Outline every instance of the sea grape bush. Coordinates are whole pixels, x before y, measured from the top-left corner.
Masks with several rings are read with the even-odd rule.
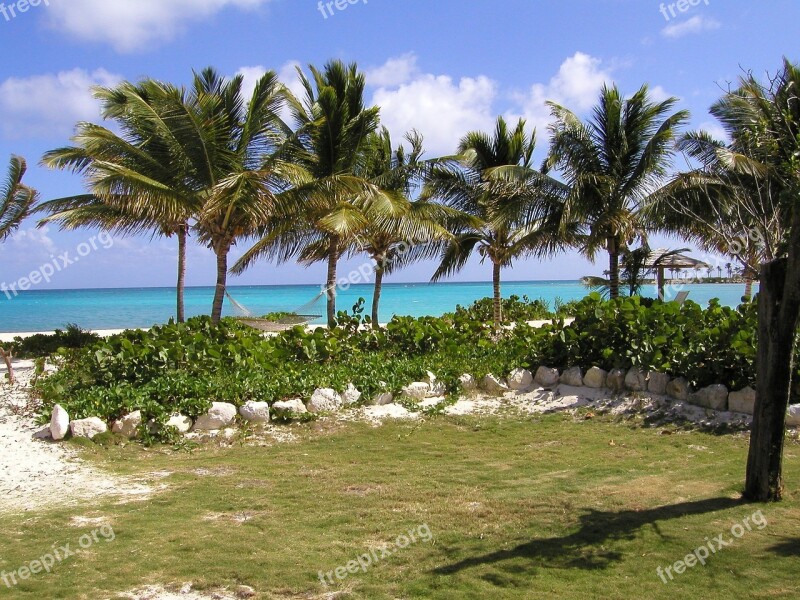
[[[383,329],[373,330],[356,305],[352,314],[340,313],[337,328],[308,330],[300,326],[270,338],[229,318],[214,327],[208,317],[191,318],[186,324],[169,323],[146,331],[128,331],[79,350],[61,350],[61,370],[39,381],[37,389],[43,400],[42,420],[48,419],[55,402],[63,405],[74,418],[98,416],[111,420],[137,409],[158,424],[177,411],[193,418],[205,412],[214,400],[242,404],[250,400],[271,402],[296,397],[307,398],[318,386],[343,390],[350,382],[361,390],[365,400],[383,391],[399,392],[405,384],[422,379],[429,369],[453,392],[457,392],[459,375],[469,373],[479,379],[489,373],[503,376],[515,367],[535,368],[539,366],[625,368],[635,366],[687,377],[696,387],[720,382],[735,390],[755,382],[756,312],[754,303],[728,309],[713,301],[706,309],[690,301],[681,305],[626,297],[608,302],[595,293],[569,307],[576,320],[566,327],[561,317],[538,329],[521,323],[499,332],[485,319],[473,319],[465,309],[441,318],[396,317]]]

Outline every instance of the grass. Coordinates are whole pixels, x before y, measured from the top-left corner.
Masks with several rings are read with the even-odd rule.
[[[0,570],[11,571],[50,551],[53,545],[76,541],[93,526],[70,527],[71,517],[106,518],[114,526],[115,541],[101,541],[47,573],[35,576],[10,590],[0,586],[1,598],[104,599],[147,583],[178,584],[189,581],[204,589],[245,584],[256,588],[260,598],[436,599],[621,598],[796,598],[800,565],[800,445],[790,441],[786,453],[787,500],[775,505],[747,505],[738,501],[747,450],[747,437],[641,429],[603,419],[578,420],[557,414],[545,417],[449,417],[418,423],[390,423],[378,429],[364,424],[310,423],[290,428],[300,440],[263,447],[240,444],[225,448],[213,444],[182,452],[133,446],[85,449],[86,460],[125,476],[158,476],[168,487],[145,502],[122,503],[110,498],[22,515],[0,515]],[[666,585],[656,575],[657,567],[670,565],[721,533],[732,539],[730,529],[760,509],[769,525],[756,528]],[[420,541],[327,588],[319,581],[318,571],[328,572],[420,526],[428,526],[433,540]]]

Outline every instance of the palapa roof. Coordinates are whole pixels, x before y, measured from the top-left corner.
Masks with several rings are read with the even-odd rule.
[[[654,268],[663,267],[669,269],[696,269],[710,268],[711,265],[687,255],[679,253],[663,248],[659,248],[652,251],[648,257],[645,267],[650,268]]]

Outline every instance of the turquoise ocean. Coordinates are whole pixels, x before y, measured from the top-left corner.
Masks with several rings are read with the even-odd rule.
[[[50,331],[74,323],[85,329],[115,329],[147,327],[166,322],[175,315],[175,288],[126,288],[118,289],[54,290],[21,292],[17,297],[0,294],[0,333]],[[385,322],[395,315],[422,316],[437,316],[454,310],[457,305],[466,305],[493,293],[489,282],[474,283],[389,283],[384,285],[381,302],[380,321]],[[236,301],[257,315],[277,311],[293,311],[313,300],[320,292],[320,287],[312,285],[230,287],[229,291]],[[552,307],[557,298],[566,301],[583,298],[589,291],[577,281],[532,281],[528,282],[508,282],[503,285],[503,297],[514,295],[546,300]],[[745,288],[740,284],[697,284],[684,287],[690,292],[689,298],[705,306],[714,297],[727,306],[737,306]],[[185,300],[187,316],[209,314],[214,287],[187,287]],[[369,314],[372,295],[372,285],[354,285],[338,294],[337,309],[349,311],[361,296],[366,299],[365,314]],[[324,314],[325,307],[323,298],[308,314]],[[235,315],[234,307],[226,300],[225,315]],[[650,285],[643,295],[656,296],[656,289]]]

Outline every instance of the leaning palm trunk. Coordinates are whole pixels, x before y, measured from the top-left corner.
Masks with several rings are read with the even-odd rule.
[[[752,300],[753,279],[748,276],[745,280],[745,285],[744,298],[748,301]]]
[[[380,262],[376,266],[373,298],[372,305],[372,325],[373,329],[380,329],[379,320],[379,304],[382,291],[382,285],[384,273],[384,269]]]
[[[212,308],[212,324],[218,324],[221,320],[223,304],[227,284],[228,262],[228,255],[230,248],[230,242],[225,241],[215,248],[217,260],[217,280],[214,298]]]
[[[327,310],[327,318],[328,326],[332,328],[336,325],[336,303],[337,281],[337,268],[340,252],[339,243],[338,239],[332,239],[330,246],[328,260],[328,266],[326,282]]]
[[[177,322],[182,324],[185,320],[185,307],[184,294],[185,286],[186,264],[187,228],[187,224],[181,224],[178,229],[178,267],[177,290]]]
[[[496,327],[499,327],[502,323],[503,318],[502,311],[501,280],[501,264],[498,262],[493,262],[493,302],[494,322]]]
[[[800,209],[795,208],[789,254],[788,258],[778,259],[762,266],[759,297],[759,321],[757,367],[757,394],[747,467],[745,496],[752,501],[777,501],[781,499],[783,489],[782,468],[785,433],[786,412],[791,396],[794,344],[800,313]]]

